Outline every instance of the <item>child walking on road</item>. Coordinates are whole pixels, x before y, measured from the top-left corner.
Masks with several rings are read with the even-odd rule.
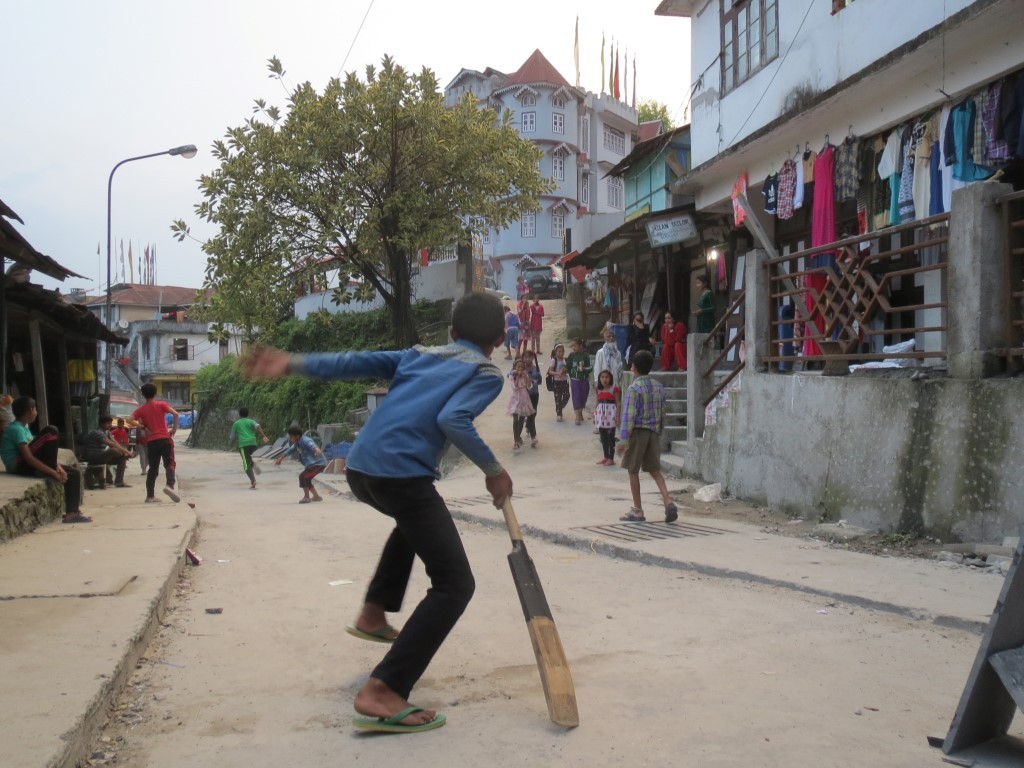
[[[529,396],[534,412],[525,417],[525,429],[531,440],[531,448],[537,448],[539,444],[536,427],[536,415],[539,404],[539,394],[542,377],[535,355],[528,350],[522,357],[526,374],[530,381]]]
[[[553,391],[557,422],[563,422],[563,411],[570,398],[568,377],[569,373],[565,357],[564,344],[555,344],[552,354],[551,362],[547,373],[552,377],[554,389]]]
[[[512,390],[506,412],[513,417],[514,452],[518,451],[523,446],[522,431],[527,417],[534,415],[536,411],[531,402],[530,393],[532,382],[526,371],[524,362],[520,359],[515,362],[509,380]]]
[[[442,453],[449,442],[481,468],[495,507],[500,508],[513,491],[511,478],[476,431],[473,422],[501,393],[504,376],[488,357],[504,340],[501,302],[488,294],[470,293],[457,303],[452,313],[451,344],[441,347],[374,352],[324,353],[291,356],[278,350],[260,350],[244,363],[250,376],[274,377],[297,374],[333,379],[391,379],[390,391],[358,436],[348,457],[347,482],[355,497],[395,521],[395,527],[387,541],[358,618],[348,631],[359,638],[393,645],[355,697],[354,708],[364,717],[354,720],[356,728],[392,732],[416,732],[443,726],[445,715],[410,704],[408,696],[468,604],[476,586],[459,532],[444,501],[434,486]],[[401,609],[415,556],[422,560],[432,585],[399,632],[387,623],[386,613]]]
[[[256,483],[255,474],[260,474],[260,469],[253,461],[252,456],[258,445],[257,434],[265,446],[270,440],[256,421],[250,418],[248,408],[242,406],[239,410],[239,417],[232,425],[229,437],[229,443],[236,442],[242,459],[243,470],[251,482],[251,489],[256,489]]]
[[[180,502],[180,497],[175,490],[175,476],[176,466],[173,439],[178,427],[179,413],[166,402],[155,400],[156,386],[151,383],[146,383],[141,388],[141,392],[147,401],[133,412],[132,417],[142,422],[147,434],[148,470],[146,480],[146,503],[155,503],[160,501],[155,495],[155,485],[160,472],[160,465],[162,460],[165,470],[166,476],[166,485],[163,492],[175,502]],[[169,430],[166,423],[166,414],[172,414],[172,425]]]
[[[574,339],[571,345],[572,350],[567,359],[571,400],[575,416],[575,425],[582,425],[584,408],[589,397],[590,387],[589,381],[590,371],[590,357],[584,350],[584,344],[583,339]]]
[[[323,500],[314,487],[314,478],[325,469],[327,462],[320,449],[310,437],[304,436],[301,428],[293,425],[287,429],[288,438],[292,444],[275,461],[275,465],[280,465],[286,456],[296,455],[304,466],[299,475],[299,485],[305,496],[298,502],[304,504]]]
[[[618,413],[618,403],[620,395],[619,387],[615,386],[611,372],[607,370],[599,372],[596,396],[596,405],[593,416],[595,425],[599,430],[601,444],[604,457],[596,464],[611,466],[615,466],[614,455],[616,442],[615,431],[619,424]]]
[[[621,420],[620,437],[622,441],[617,450],[623,455],[621,464],[628,472],[633,505],[629,513],[620,517],[622,521],[645,521],[641,500],[639,471],[643,470],[652,476],[664,501],[666,522],[674,522],[678,517],[677,509],[668,492],[660,464],[660,434],[662,429],[665,398],[663,386],[649,376],[654,360],[650,352],[643,350],[634,355],[632,370],[635,378],[625,392]]]
[[[536,355],[540,355],[540,341],[543,328],[543,319],[545,312],[544,307],[541,305],[539,296],[536,296],[532,305],[530,305],[530,336],[531,350]]]

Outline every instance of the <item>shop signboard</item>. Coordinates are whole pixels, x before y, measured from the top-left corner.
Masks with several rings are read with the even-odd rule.
[[[695,239],[698,237],[694,219],[692,213],[685,213],[671,216],[648,220],[646,224],[647,233],[651,247],[659,247]]]

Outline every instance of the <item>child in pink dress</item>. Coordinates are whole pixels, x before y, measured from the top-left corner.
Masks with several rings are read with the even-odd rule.
[[[512,391],[507,408],[507,414],[513,417],[514,452],[518,451],[523,445],[522,430],[527,417],[536,413],[530,397],[530,390],[532,383],[528,374],[523,359],[517,359],[514,364],[510,377]]]

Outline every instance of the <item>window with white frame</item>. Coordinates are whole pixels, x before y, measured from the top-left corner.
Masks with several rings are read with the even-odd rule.
[[[559,134],[564,134],[564,114],[562,113],[556,112],[552,114],[552,132]]]
[[[564,214],[560,213],[552,214],[551,225],[551,237],[561,239],[564,235],[565,226],[564,225]]]
[[[744,82],[778,56],[779,43],[778,20],[778,0],[722,0],[721,44],[722,56],[722,91],[727,93]]]
[[[590,150],[589,140],[590,136],[590,120],[588,116],[583,116],[580,121],[580,148],[584,153],[588,153]]]
[[[533,93],[527,92],[523,94],[522,103],[524,107],[536,106],[536,97]]]
[[[609,177],[607,190],[608,194],[608,203],[611,208],[620,210],[624,208],[624,187],[622,177]]]
[[[525,133],[536,132],[536,112],[523,112],[521,115],[521,132]]]
[[[625,136],[624,132],[608,125],[603,125],[603,147],[620,155],[625,155]]]
[[[590,173],[585,172],[581,174],[580,194],[579,199],[583,205],[589,205],[589,190],[591,181],[590,177]]]
[[[524,238],[531,238],[536,237],[536,214],[531,213],[529,214],[523,214],[521,218],[521,236]]]
[[[552,100],[553,108],[561,109],[565,107],[565,98],[561,96],[555,96]]]
[[[564,158],[560,156],[554,156],[552,159],[552,179],[560,181],[564,180]]]

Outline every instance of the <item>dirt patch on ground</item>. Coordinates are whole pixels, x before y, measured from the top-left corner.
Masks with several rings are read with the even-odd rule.
[[[701,483],[685,480],[681,484],[691,498],[687,500],[685,514],[695,517],[737,522],[758,526],[763,532],[776,535],[804,538],[825,542],[831,547],[880,556],[894,556],[933,559],[942,548],[941,542],[934,539],[914,536],[910,534],[877,532],[862,534],[851,528],[834,532],[819,529],[820,520],[794,517],[768,507],[733,498],[712,502],[699,502],[692,499],[692,494],[701,487]]]

